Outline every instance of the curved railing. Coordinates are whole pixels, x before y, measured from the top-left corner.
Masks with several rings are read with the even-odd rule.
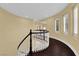
[[[37,52],[41,51],[45,49],[49,46],[49,34],[47,30],[40,29],[38,30],[30,30],[29,34],[21,41],[17,48],[18,51],[19,49],[20,47],[25,40],[29,37],[31,37],[28,39],[30,39],[29,43],[30,42],[29,52],[26,53],[22,51],[19,51],[20,53],[24,53],[25,55],[29,55],[27,54],[32,55],[33,52]],[[34,43],[31,41],[35,40],[37,42],[33,42],[35,43],[35,46],[32,45]],[[18,55],[19,55],[19,54],[18,53]]]
[[[19,49],[21,45],[30,34],[30,32],[20,43],[17,48],[17,51]]]

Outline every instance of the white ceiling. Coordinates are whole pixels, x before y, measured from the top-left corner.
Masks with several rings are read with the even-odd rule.
[[[42,19],[47,17],[52,16],[56,14],[65,8],[68,4],[66,3],[3,3],[5,4],[1,3],[0,2],[0,7],[1,7],[10,12],[16,15],[24,17],[28,17],[32,18],[36,20],[38,19]]]

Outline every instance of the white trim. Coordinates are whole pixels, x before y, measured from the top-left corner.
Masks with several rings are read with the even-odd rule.
[[[56,37],[50,36],[51,38],[55,38],[55,39],[60,41],[64,43],[69,47],[70,47],[73,52],[74,52],[76,56],[79,56],[79,55],[75,49],[71,46],[72,45],[62,39]]]
[[[74,9],[74,34],[78,34],[78,8],[77,5]]]
[[[64,33],[67,34],[68,32],[68,14],[66,14],[66,16],[65,14],[63,18],[64,20],[63,19],[64,24]]]

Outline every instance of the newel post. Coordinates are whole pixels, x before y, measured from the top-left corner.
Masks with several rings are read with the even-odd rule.
[[[30,28],[30,50],[29,53],[31,57],[32,55],[32,30]]]

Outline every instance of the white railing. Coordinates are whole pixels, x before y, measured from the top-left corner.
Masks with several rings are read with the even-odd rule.
[[[49,34],[47,30],[36,30],[32,31],[32,52],[35,53],[33,52],[38,52],[43,50],[47,48],[48,48],[49,44]],[[20,56],[24,56],[29,54],[28,53],[30,52],[30,44],[28,44],[29,47],[25,49],[22,49],[18,50],[18,54],[16,55]],[[20,48],[22,48],[21,46]],[[29,41],[30,43],[30,40]]]

